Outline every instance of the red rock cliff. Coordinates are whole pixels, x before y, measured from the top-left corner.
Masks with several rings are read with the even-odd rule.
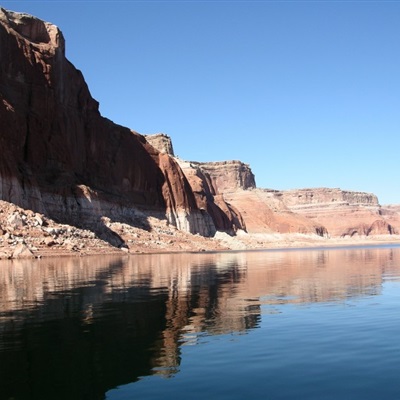
[[[82,75],[65,57],[65,43],[61,31],[55,26],[31,16],[0,9],[0,138],[2,153],[0,164],[0,198],[47,214],[54,218],[82,222],[84,218],[94,220],[102,215],[112,214],[128,217],[134,205],[168,217],[170,222],[193,233],[206,233],[201,215],[187,181],[176,162],[156,150],[140,135],[114,123],[100,115],[97,102],[92,98]]]
[[[201,211],[206,222],[209,234],[213,235],[217,230],[227,232],[233,234],[239,229],[246,230],[245,224],[241,214],[235,207],[225,201],[223,195],[225,191],[234,191],[238,189],[246,189],[255,187],[255,178],[249,166],[239,161],[208,162],[206,163],[185,161],[176,157],[176,160],[182,169],[187,179],[194,194],[197,206]],[[172,141],[168,135],[162,134],[154,134],[152,135],[145,135],[146,140],[161,153],[165,153],[174,156]]]
[[[392,214],[384,212],[381,208],[376,195],[369,193],[343,190],[336,188],[315,188],[311,189],[302,189],[283,191],[275,193],[292,212],[306,217],[310,220],[325,226],[330,235],[335,236],[363,236],[389,234],[397,233],[395,226],[397,221]]]
[[[222,189],[232,184],[231,190],[235,190],[239,184],[236,180],[237,178],[237,166],[238,162],[215,163],[221,166],[225,173],[225,179],[222,178],[220,169],[217,176],[210,174],[208,170],[203,168],[204,165],[215,164],[213,163],[201,163],[184,161],[179,159],[177,160],[189,182],[195,197],[198,208],[210,216],[209,225],[211,230],[216,231],[224,231],[233,234],[239,229],[246,230],[246,226],[241,214],[234,206],[225,201]],[[247,167],[250,175],[254,178],[249,168]],[[233,164],[233,168],[228,167]]]
[[[0,139],[2,154],[0,161],[0,199],[43,213],[59,221],[89,226],[102,233],[106,228],[103,222],[104,216],[150,229],[146,218],[153,216],[167,220],[179,229],[211,237],[218,229],[233,234],[240,229],[256,234],[279,232],[345,236],[397,233],[400,229],[399,209],[391,207],[381,208],[375,195],[336,189],[303,189],[291,191],[257,190],[254,177],[249,166],[239,161],[210,162],[206,163],[186,162],[173,157],[172,143],[167,135],[161,134],[144,137],[101,116],[98,109],[98,104],[92,97],[81,73],[65,57],[65,45],[62,33],[56,26],[26,14],[14,13],[0,8]],[[114,244],[120,245],[120,239],[110,232],[105,237]]]

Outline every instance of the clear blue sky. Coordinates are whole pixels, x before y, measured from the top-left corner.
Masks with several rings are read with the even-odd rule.
[[[0,1],[3,7],[16,11],[24,11],[58,25],[65,35],[67,57],[84,75],[94,98],[99,101],[102,114],[115,122],[145,134],[163,132],[172,137],[176,154],[183,159],[203,161],[238,159],[250,164],[259,187],[282,189],[310,187],[329,187],[374,192],[383,204],[400,202],[400,1],[78,1]]]

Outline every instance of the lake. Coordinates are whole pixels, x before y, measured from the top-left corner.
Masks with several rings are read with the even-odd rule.
[[[187,254],[169,254],[108,257],[66,258],[0,262],[0,399],[14,400],[171,399],[400,399],[400,246],[366,247]]]

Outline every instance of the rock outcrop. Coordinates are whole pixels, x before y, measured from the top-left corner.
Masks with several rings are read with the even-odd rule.
[[[217,230],[232,234],[240,230],[250,233],[309,233],[323,236],[327,234],[325,227],[314,223],[304,217],[290,211],[278,196],[266,190],[256,189],[255,178],[249,166],[239,161],[211,162],[207,163],[178,161],[190,184],[195,195],[198,207],[206,210],[211,215]]]
[[[155,149],[157,149],[160,153],[164,153],[170,155],[170,156],[174,156],[174,152],[171,138],[167,135],[162,133],[157,133],[159,134],[145,135],[144,136],[149,144],[150,143]]]
[[[295,233],[312,234],[325,237],[328,233],[325,227],[317,221],[314,222],[303,216],[293,212],[287,208],[280,198],[270,191],[261,189],[255,189],[253,190],[241,190],[234,192],[226,193],[224,197],[228,203],[234,206],[241,214],[246,225],[247,232],[255,234],[266,233]]]
[[[280,197],[289,210],[305,217],[316,223],[323,225],[327,230],[331,236],[353,236],[357,235],[361,236],[391,234],[397,233],[395,227],[391,225],[390,218],[386,218],[382,213],[380,204],[376,195],[369,193],[342,190],[337,188],[316,188],[314,189],[304,189],[284,191],[275,191],[276,195]]]
[[[256,187],[255,178],[249,165],[237,160],[231,160],[233,161],[210,162],[190,162],[193,167],[200,169],[209,181],[210,187],[214,195],[215,194],[221,194],[239,189],[247,190],[248,189],[252,189]]]
[[[395,235],[396,234],[400,234],[400,205],[383,205],[380,209],[380,214],[390,225],[394,230]]]
[[[256,188],[255,178],[249,166],[239,161],[209,162],[198,162],[176,159],[188,180],[195,197],[198,208],[211,216],[208,226],[210,232],[221,231],[234,235],[239,229],[251,234],[276,233],[296,233],[316,235],[326,237],[346,237],[397,234],[400,224],[397,218],[397,209],[393,208],[382,209],[375,194],[343,190],[336,188],[321,188],[280,191]],[[147,140],[160,151],[168,152],[168,148],[172,148],[170,136],[164,135],[145,136]]]
[[[192,190],[195,196],[197,207],[211,217],[209,223],[210,230],[217,231],[221,231],[233,234],[239,229],[246,230],[244,221],[239,211],[230,204],[225,201],[222,189],[226,187],[226,183],[218,177],[211,175],[207,169],[202,166],[214,163],[203,163],[189,162],[178,159],[177,160],[189,182]],[[235,181],[235,186],[238,186],[236,168],[238,162],[233,162],[233,169],[229,171],[229,162],[225,163],[216,163],[225,169],[227,180]],[[233,177],[229,178],[229,172],[233,172]],[[222,183],[222,188],[217,185]],[[247,170],[251,173],[250,169]]]
[[[380,206],[376,195],[369,193],[342,190],[338,188],[313,188],[311,189],[301,189],[282,191],[276,191],[283,201],[291,210],[296,211],[307,212],[307,210],[326,208],[331,208],[331,209],[343,206],[368,207],[375,210],[378,210]]]
[[[111,216],[131,221],[135,220],[135,208],[141,208],[153,215],[166,216],[171,224],[193,233],[208,234],[202,212],[198,209],[189,185],[176,162],[166,154],[162,154],[147,142],[144,137],[101,116],[98,109],[98,103],[92,97],[81,73],[65,57],[65,43],[61,31],[55,26],[31,16],[0,9],[0,141],[2,145],[2,158],[0,162],[0,198],[26,208],[43,213],[55,219],[80,224],[101,225],[100,216]]]

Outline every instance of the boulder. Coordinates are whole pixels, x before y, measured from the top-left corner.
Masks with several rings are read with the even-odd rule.
[[[12,258],[14,259],[25,258],[34,258],[34,255],[27,245],[23,243],[19,243],[15,248],[12,254]]]

